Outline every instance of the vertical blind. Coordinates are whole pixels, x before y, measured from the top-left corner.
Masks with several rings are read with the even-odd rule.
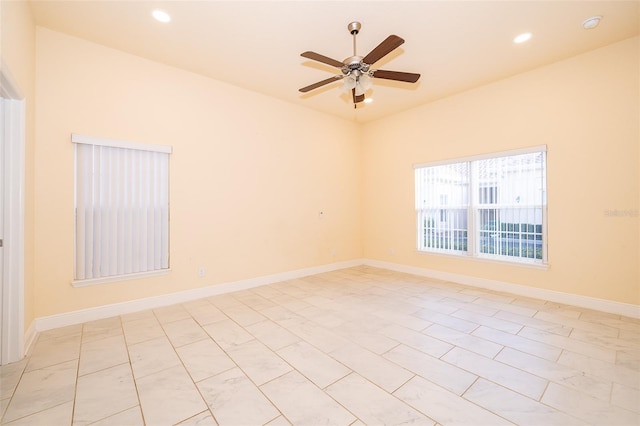
[[[168,269],[169,265],[169,154],[172,148],[97,139],[73,134],[72,141],[76,143],[76,177],[75,200],[76,222],[76,247],[75,280],[82,280]]]

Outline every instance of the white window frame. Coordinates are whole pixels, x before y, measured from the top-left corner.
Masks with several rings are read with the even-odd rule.
[[[78,170],[78,145],[83,144],[142,151],[148,151],[170,155],[172,152],[172,146],[145,144],[134,142],[101,138],[91,136],[76,134],[71,134],[71,141],[75,144],[74,173],[74,248],[74,279],[71,284],[75,287],[80,287],[119,281],[131,280],[169,274],[170,270],[167,257],[167,266],[159,269],[137,272],[130,272],[122,274],[87,278],[78,276],[77,268],[78,264],[78,221],[77,217],[78,187],[79,183]],[[168,193],[169,177],[169,170],[167,169],[166,183],[167,187],[167,198],[166,200],[167,212],[169,211],[169,197]],[[166,239],[167,249],[167,256],[169,256],[169,229],[167,229]]]
[[[545,144],[537,146],[519,149],[426,163],[414,164],[415,178],[415,204],[416,212],[417,250],[421,253],[437,254],[474,259],[544,267],[548,266],[547,219],[547,176],[547,148]],[[482,160],[495,159],[533,153],[543,153],[543,161],[541,205],[535,207],[542,210],[541,241],[542,258],[531,258],[502,254],[482,253],[480,246],[481,235],[479,211],[484,205],[480,205],[480,188],[490,188],[490,204],[498,209],[503,208],[498,201],[500,196],[500,189],[479,180],[476,168],[478,163]],[[425,236],[424,232],[425,210],[424,206],[425,200],[420,200],[419,196],[424,198],[423,188],[418,178],[420,169],[438,166],[459,164],[466,163],[469,171],[467,201],[462,207],[467,210],[466,250],[456,249],[449,247],[429,247],[423,244]],[[430,204],[431,210],[438,207]]]

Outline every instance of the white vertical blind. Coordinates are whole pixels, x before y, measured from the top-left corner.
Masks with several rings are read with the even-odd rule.
[[[160,270],[169,268],[169,153],[121,146],[92,138],[88,140],[74,134],[76,145],[76,257],[75,279],[82,280]]]

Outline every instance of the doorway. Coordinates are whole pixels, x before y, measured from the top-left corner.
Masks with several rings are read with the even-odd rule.
[[[24,175],[25,165],[24,156],[25,134],[25,102],[4,63],[0,68],[0,276],[0,366],[20,360],[24,355]]]

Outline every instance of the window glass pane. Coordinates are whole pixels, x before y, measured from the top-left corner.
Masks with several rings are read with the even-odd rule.
[[[533,153],[480,160],[477,160],[479,196],[477,208],[477,215],[479,219],[479,252],[483,254],[504,257],[542,260],[542,233],[543,207],[545,203],[545,175],[544,152]],[[495,205],[490,209],[485,208],[487,204]]]
[[[419,225],[418,230],[418,249],[451,252],[467,252],[467,241],[469,190],[469,170],[468,163],[464,162],[416,169],[415,173],[416,185],[416,206]]]
[[[499,155],[494,158],[474,159],[470,161],[419,167],[415,168],[415,199],[418,224],[417,231],[418,250],[453,253],[468,253],[475,256],[499,258],[505,260],[544,262],[544,214],[546,207],[546,151],[513,155]]]

